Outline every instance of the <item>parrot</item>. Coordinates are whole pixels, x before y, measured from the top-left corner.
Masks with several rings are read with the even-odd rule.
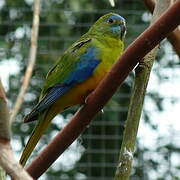
[[[86,34],[82,35],[79,40],[74,43],[62,54],[58,60],[50,70],[47,75],[40,96],[38,104],[34,107],[30,113],[25,116],[24,123],[33,121],[38,120],[36,125],[23,151],[19,162],[24,167],[26,163],[41,137],[45,132],[54,117],[68,108],[78,104],[81,105],[85,103],[88,96],[97,86],[102,80],[109,71],[112,66],[118,59],[122,54],[124,50],[124,42],[126,31],[126,23],[125,19],[121,16],[115,13],[107,13],[98,19],[89,29]]]

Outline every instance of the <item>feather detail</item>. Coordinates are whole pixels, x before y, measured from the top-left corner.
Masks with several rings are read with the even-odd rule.
[[[46,94],[41,100],[28,115],[24,118],[24,122],[30,122],[35,120],[38,118],[38,114],[42,112],[46,109],[48,108],[62,96],[73,87],[79,83],[81,83],[89,78],[93,73],[97,66],[100,62],[96,57],[97,55],[97,49],[92,47],[88,48],[86,53],[81,56],[80,57],[80,61],[75,62],[74,69],[73,71],[69,73],[67,77],[62,84],[56,84],[48,89]]]

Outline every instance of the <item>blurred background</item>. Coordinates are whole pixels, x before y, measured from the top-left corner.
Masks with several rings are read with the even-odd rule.
[[[126,39],[126,47],[140,34],[147,28],[151,19],[151,15],[147,10],[142,1],[136,0],[123,0],[115,1],[115,7],[111,6],[108,0],[90,0],[92,1],[82,0],[77,1],[71,0],[41,0],[40,28],[39,33],[37,62],[35,68],[28,91],[25,95],[25,101],[17,118],[13,126],[13,135],[12,145],[17,157],[19,157],[35,124],[34,123],[26,124],[21,123],[23,116],[28,113],[37,102],[38,98],[43,82],[48,71],[64,50],[88,30],[89,27],[101,16],[109,12],[116,12],[126,19],[128,29]],[[164,40],[157,56],[150,79],[139,129],[131,180],[180,180],[180,132],[179,123],[180,95],[179,91],[180,87],[180,61],[178,57],[174,52],[170,44]],[[118,158],[124,126],[127,115],[128,106],[134,77],[132,72],[117,92],[104,109],[104,113],[99,113],[87,129],[65,152],[40,179],[44,180],[48,179],[53,180],[59,179],[64,180],[111,180],[114,176]],[[11,109],[17,96],[27,64],[29,50],[33,10],[33,0],[0,0],[0,74],[9,99]],[[78,107],[73,107],[54,119],[51,126],[41,140],[33,154],[32,158],[46,145],[69,120],[71,116],[75,113]]]

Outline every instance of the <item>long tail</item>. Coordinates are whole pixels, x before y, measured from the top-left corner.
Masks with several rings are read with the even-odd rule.
[[[22,166],[26,166],[25,165],[32,152],[40,139],[44,132],[46,130],[50,123],[53,118],[52,116],[48,116],[48,112],[47,114],[46,112],[44,113],[40,116],[40,119],[39,119],[37,124],[30,137],[25,147],[21,156],[20,161],[19,161]]]

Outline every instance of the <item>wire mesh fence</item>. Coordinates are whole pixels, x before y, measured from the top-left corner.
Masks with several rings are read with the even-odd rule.
[[[111,7],[108,1],[94,1],[89,2],[83,1],[54,1],[50,2],[43,0],[41,7],[40,29],[39,33],[37,61],[29,89],[25,96],[25,102],[13,126],[13,140],[12,144],[17,153],[18,157],[32,130],[34,124],[22,124],[22,117],[37,103],[39,94],[46,74],[64,50],[88,30],[89,27],[102,15],[108,12],[115,12],[123,16],[127,21],[127,26],[128,30],[126,40],[126,46],[131,42],[147,27],[151,16],[146,10],[142,2],[129,0],[116,2],[115,8]],[[177,113],[176,108],[179,107],[179,95],[175,90],[174,94],[170,92],[171,84],[174,80],[176,82],[180,76],[179,72],[179,60],[172,50],[170,44],[164,43],[162,48],[157,58],[158,61],[153,70],[152,78],[146,99],[145,108],[142,117],[143,121],[138,132],[140,133],[136,151],[134,165],[131,178],[132,180],[159,179],[179,179],[180,175],[178,171],[180,160],[178,156],[180,149],[178,130],[172,124],[177,122]],[[117,164],[124,126],[127,115],[129,101],[134,74],[132,73],[104,109],[104,112],[98,114],[96,118],[81,136],[68,149],[47,172],[39,179],[52,179],[101,180],[109,180],[113,178]],[[13,106],[26,67],[29,48],[33,9],[32,2],[27,0],[22,2],[17,1],[8,1],[0,4],[0,45],[0,74],[8,92],[10,103]],[[74,114],[78,107],[73,107],[54,119],[51,126],[41,140],[32,157],[36,156],[45,144],[47,144],[62,127],[66,124],[70,117]],[[172,106],[173,104],[175,108],[172,117],[174,121],[166,123],[167,127],[158,125],[165,119],[165,115],[170,116],[168,107]],[[170,128],[175,134],[163,132],[163,128],[167,129]],[[179,83],[176,83],[175,89],[179,87]],[[171,94],[164,93],[163,88]]]

